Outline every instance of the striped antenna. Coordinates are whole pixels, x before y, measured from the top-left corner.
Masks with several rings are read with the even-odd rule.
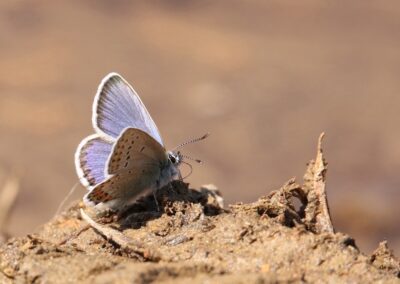
[[[192,139],[181,144],[174,148],[172,151],[175,151],[185,146],[186,145],[198,142],[203,140],[207,138],[210,134],[211,133],[207,133],[201,137]]]
[[[187,159],[194,161],[200,164],[204,163],[201,161],[203,160],[196,159],[186,155],[184,155],[180,153],[180,156]]]

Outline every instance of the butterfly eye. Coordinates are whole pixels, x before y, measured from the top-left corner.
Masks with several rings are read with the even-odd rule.
[[[170,161],[174,164],[176,163],[176,158],[172,155],[169,156]]]

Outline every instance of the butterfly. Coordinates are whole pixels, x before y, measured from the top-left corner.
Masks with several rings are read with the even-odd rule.
[[[103,79],[98,88],[94,101],[93,107],[92,122],[95,133],[83,139],[79,145],[75,154],[75,166],[80,181],[89,191],[82,199],[87,206],[93,206],[97,209],[101,210],[105,209],[118,210],[135,202],[140,196],[168,185],[173,180],[181,176],[179,167],[185,156],[178,151],[166,151],[160,134],[156,125],[138,95],[125,79],[117,73],[110,73]],[[202,137],[181,144],[176,149],[190,143],[202,140],[208,136],[208,133]]]

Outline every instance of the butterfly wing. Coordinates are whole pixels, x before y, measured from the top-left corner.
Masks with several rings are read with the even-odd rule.
[[[157,179],[160,175],[160,167],[155,163],[151,163],[137,165],[128,170],[123,170],[116,174],[110,177],[102,183],[98,184],[95,188],[85,195],[84,200],[85,204],[92,206],[96,206],[100,203],[105,204],[107,208],[111,208],[117,210],[125,205],[129,204],[146,193],[155,188]]]
[[[140,129],[154,138],[159,144],[163,145],[163,143],[157,127],[151,117],[146,108],[137,94],[127,81],[122,78],[118,73],[109,73],[102,81],[98,89],[93,106],[93,119],[92,117],[93,126],[98,133],[104,136],[112,141],[118,137],[124,129],[129,127]]]
[[[160,170],[168,161],[168,156],[164,148],[160,134],[154,122],[139,97],[130,85],[119,75],[115,73],[111,73],[102,80],[94,101],[92,122],[97,134],[90,136],[82,141],[77,150],[75,157],[76,168],[81,181],[90,191],[83,199],[89,204],[110,203],[123,203],[132,198],[136,198],[148,189],[154,189],[160,177]]]
[[[93,188],[97,184],[103,182],[106,178],[105,172],[104,170],[106,166],[107,162],[112,150],[112,144],[100,138],[96,133],[84,139],[79,145],[75,154],[75,164],[78,176],[82,184],[89,189]]]
[[[115,144],[107,164],[107,174],[114,174],[124,170],[134,169],[139,166],[146,165],[150,163],[154,163],[160,166],[165,165],[168,161],[168,156],[165,148],[144,131],[136,128],[127,128],[122,133]]]

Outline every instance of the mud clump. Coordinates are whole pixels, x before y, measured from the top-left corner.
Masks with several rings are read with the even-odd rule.
[[[250,204],[236,204],[224,209],[220,192],[210,185],[197,190],[191,189],[187,184],[177,181],[170,187],[157,192],[156,197],[161,210],[157,211],[157,207],[152,195],[143,198],[116,219],[98,218],[78,203],[42,227],[37,233],[21,238],[11,239],[0,248],[0,283],[150,283],[154,282],[195,283],[256,283],[299,282],[348,282],[369,283],[374,282],[399,283],[400,265],[384,241],[371,256],[366,256],[359,251],[353,239],[342,233],[335,233],[330,219],[325,188],[326,165],[319,145],[317,158],[309,163],[304,185],[298,185],[294,179],[290,180],[281,188]]]

